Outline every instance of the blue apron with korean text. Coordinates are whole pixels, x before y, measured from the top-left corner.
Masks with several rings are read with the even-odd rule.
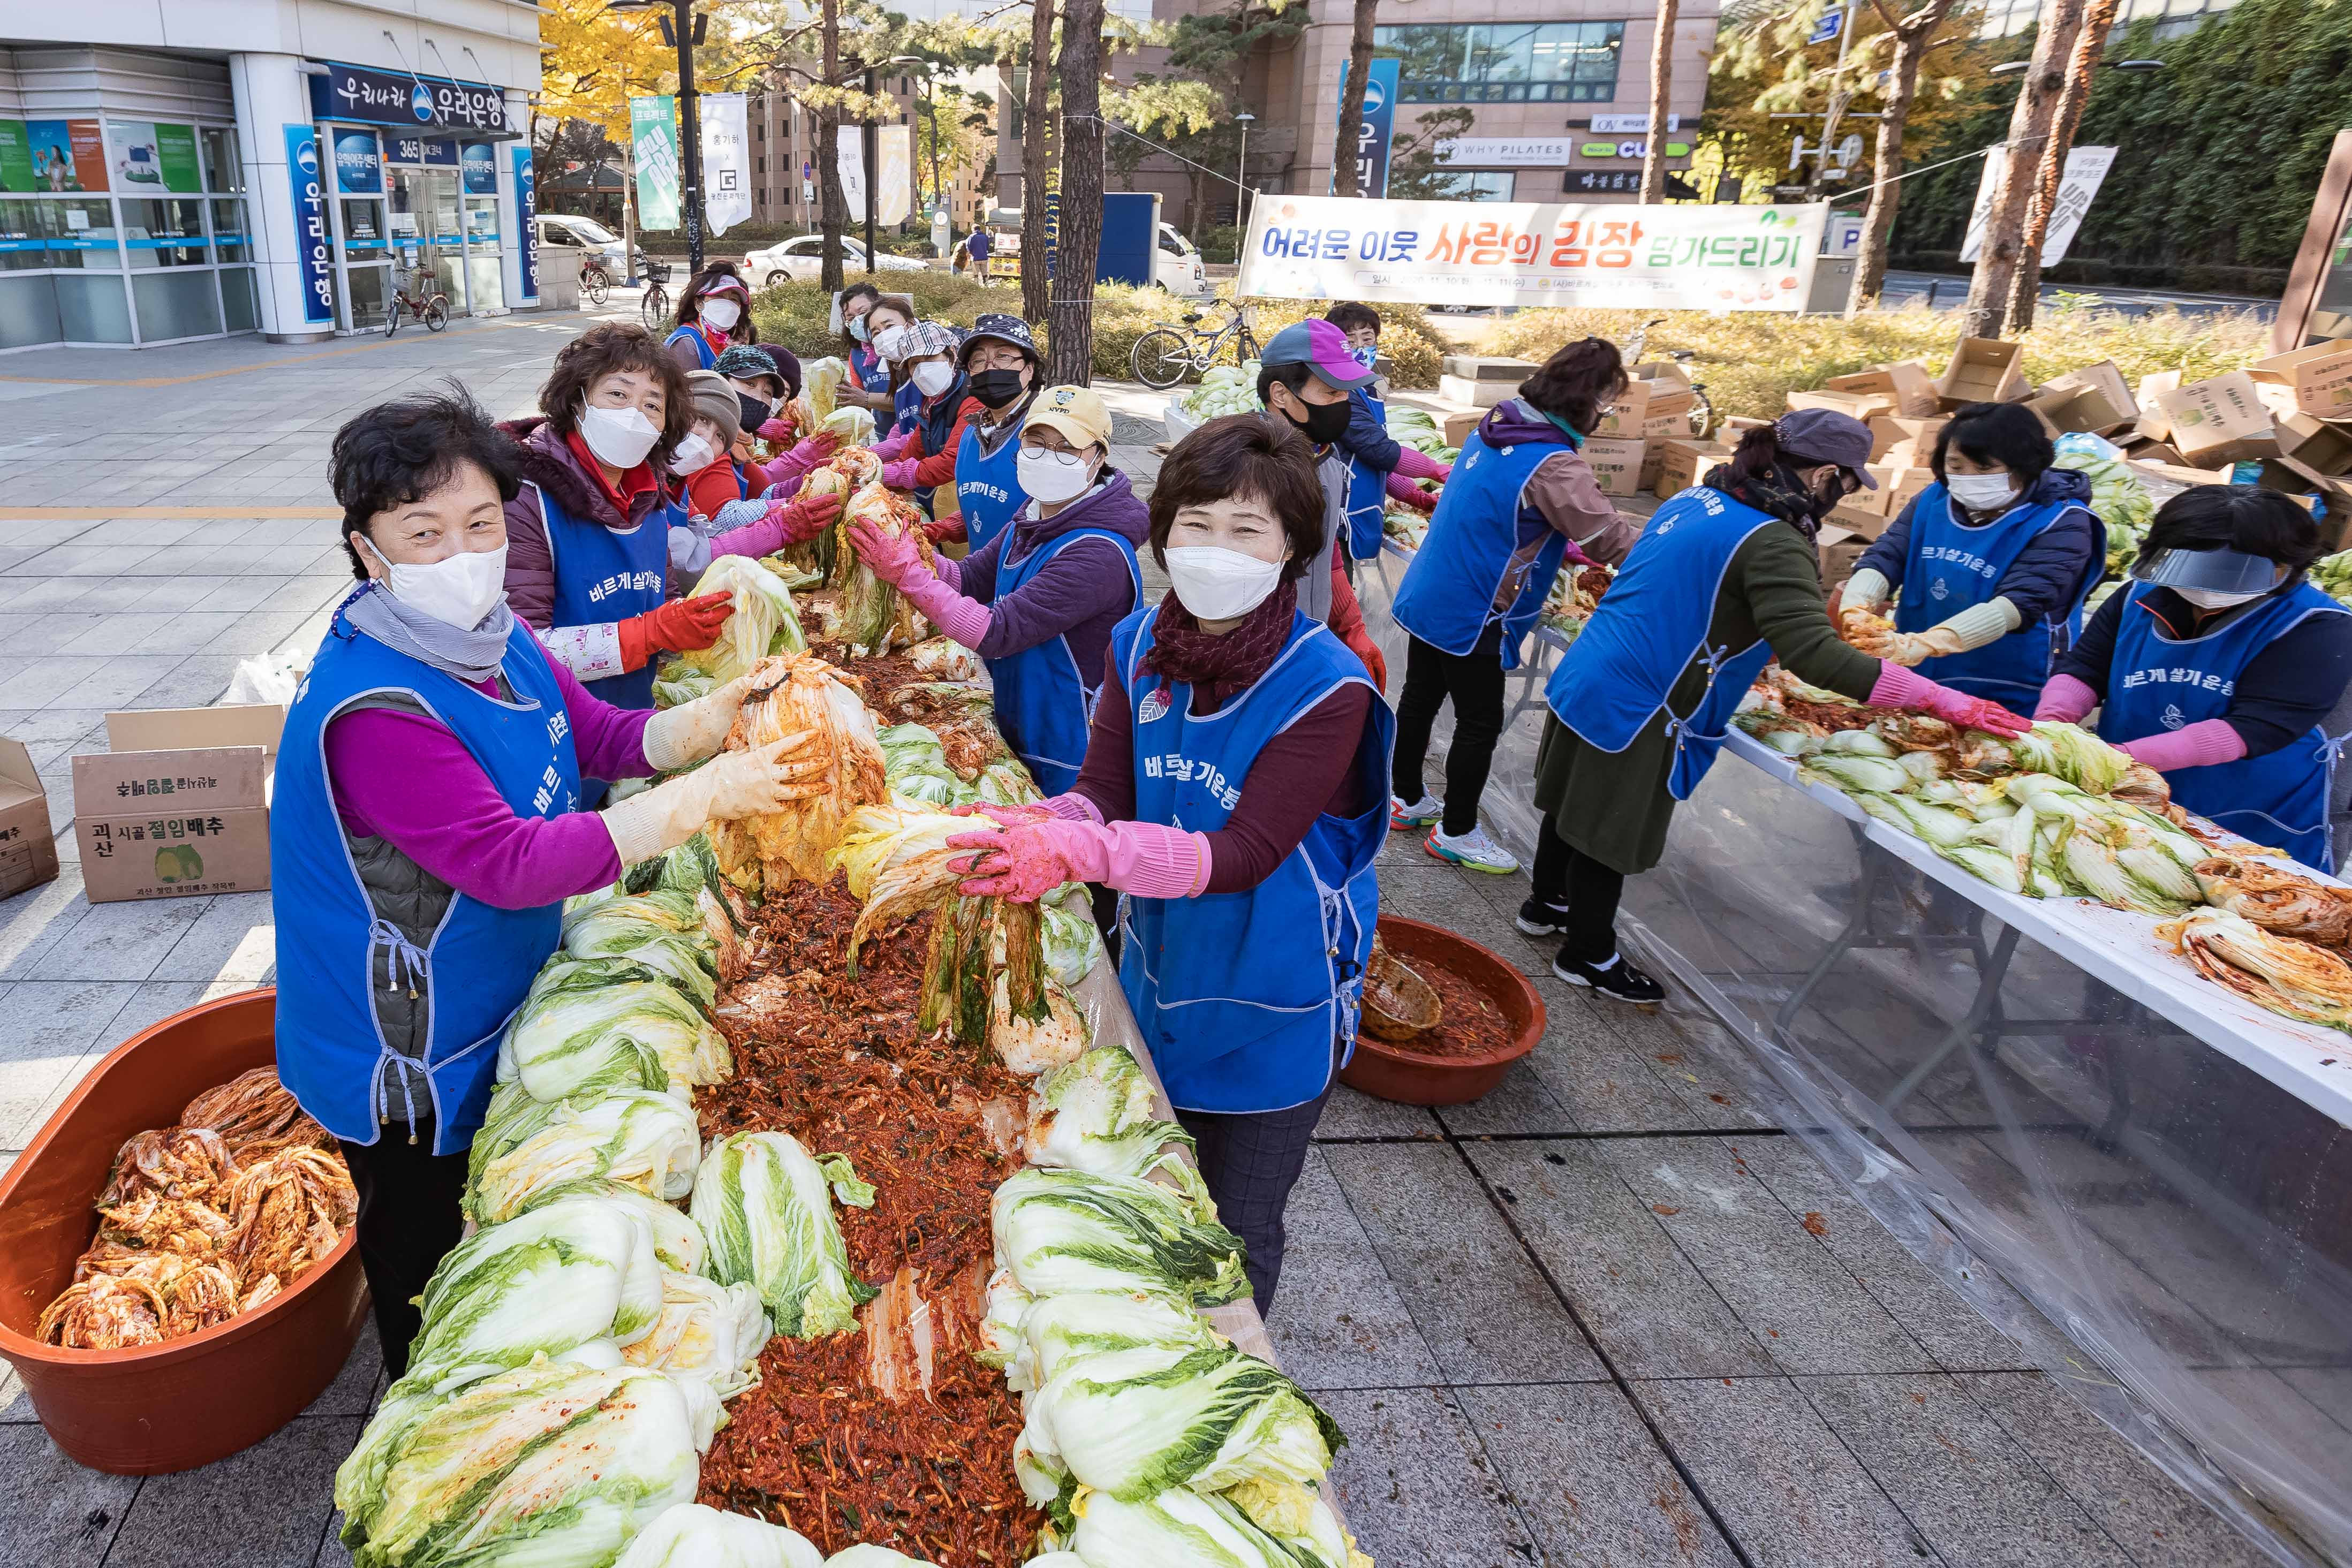
[[[890,373],[887,366],[869,344],[861,343],[851,351],[847,362],[857,387],[869,393],[889,392]]]
[[[500,667],[515,699],[504,702],[354,631],[339,611],[285,721],[271,809],[272,901],[279,946],[275,1043],[279,1077],[304,1110],[339,1138],[363,1145],[376,1142],[381,1125],[432,1117],[436,1155],[462,1152],[478,1126],[493,1084],[500,1037],[538,969],[560,942],[562,903],[509,911],[454,892],[442,921],[421,946],[378,913],[358,874],[333,799],[323,750],[327,725],[355,703],[376,693],[407,695],[458,739],[518,818],[551,819],[577,807],[581,792],[573,738],[555,674],[529,628],[517,621]],[[394,987],[420,994],[429,1022],[421,1096],[386,1058],[405,1061],[384,1039],[370,992]]]
[[[1017,477],[1020,423],[1005,434],[994,455],[986,455],[977,424],[966,425],[958,451],[954,482],[970,551],[976,552],[1006,528],[1028,499]]]
[[[1354,765],[1359,796],[1371,808],[1353,818],[1319,817],[1304,840],[1261,884],[1246,891],[1173,900],[1123,897],[1121,985],[1174,1106],[1181,1111],[1255,1114],[1315,1101],[1354,1045],[1359,1005],[1380,903],[1372,864],[1385,836],[1393,716],[1375,691]],[[1288,642],[1264,676],[1213,716],[1192,716],[1191,686],[1138,671],[1151,644],[1156,608],[1139,612],[1115,629],[1112,643],[1132,706],[1136,819],[1202,832],[1221,830],[1238,803],[1252,765],[1264,746],[1343,685],[1370,685],[1358,658],[1325,627],[1295,612]]]
[[[1347,505],[1348,550],[1355,559],[1370,559],[1381,554],[1388,474],[1371,466],[1362,455],[1350,453]],[[1385,403],[1366,390],[1357,390],[1350,397],[1361,399],[1375,421],[1385,426]]]
[[[1567,545],[1563,537],[1547,528],[1533,559],[1517,569],[1516,591],[1506,594],[1518,542],[1523,490],[1540,463],[1562,450],[1565,443],[1530,442],[1493,448],[1475,431],[1463,444],[1454,474],[1442,491],[1424,541],[1408,569],[1393,603],[1393,618],[1412,635],[1451,654],[1473,653],[1503,600],[1501,655],[1506,670],[1519,666],[1521,646],[1553,585]]]
[[[898,387],[893,394],[893,413],[888,428],[878,432],[878,436],[895,434],[919,422],[922,398],[919,389],[909,380]]]
[[[1989,523],[1972,526],[1958,522],[1946,487],[1938,482],[1921,492],[1913,507],[1908,552],[1893,622],[1899,632],[1918,633],[1993,597],[2003,576],[2027,547],[2069,510],[2086,510],[2079,501],[2064,500],[2015,506]],[[1974,650],[1925,660],[1917,666],[1919,674],[2023,713],[2032,712],[2053,663],[2080,636],[2082,603],[2102,575],[2105,553],[2104,528],[2094,517],[2095,545],[2069,597],[2051,616]]]
[[[2110,743],[2137,739],[2224,716],[2233,702],[2235,680],[2250,662],[2299,623],[2313,615],[2347,613],[2342,605],[2305,581],[2200,637],[2173,638],[2144,603],[2149,587],[2134,583],[2123,610],[2097,730]],[[2327,818],[2328,793],[2338,742],[2316,724],[2284,747],[2262,756],[2165,772],[2174,801],[2261,845],[2279,847],[2305,864],[2333,872]]]
[[[995,718],[1007,744],[1030,770],[1039,788],[1049,797],[1073,789],[1088,743],[1092,714],[1100,685],[1100,664],[1088,682],[1063,633],[1020,652],[986,660],[993,686]],[[1047,540],[1016,562],[999,560],[992,602],[1001,602],[1035,576],[1053,557],[1074,540],[1089,538],[1107,539],[1118,547],[1134,588],[1133,606],[1142,596],[1139,564],[1129,541],[1107,529],[1081,528]]]
[[[664,341],[666,349],[684,340],[693,344],[698,363],[698,368],[704,370],[713,370],[718,357],[698,329],[691,324],[677,326]]]
[[[1737,550],[1751,535],[1779,519],[1703,486],[1684,491],[1658,507],[1578,637],[1563,655],[1546,685],[1547,706],[1562,725],[1603,752],[1622,753],[1661,712],[1675,750],[1667,789],[1674,800],[1685,800],[1708,770],[1727,733],[1730,716],[1771,653],[1761,638],[1741,650],[1708,646],[1707,638],[1722,580]],[[1706,665],[1708,684],[1693,713],[1679,717],[1667,706],[1667,696],[1696,659]]]
[[[572,517],[547,488],[532,486],[538,492],[552,564],[554,586],[551,626],[561,627],[616,622],[659,608],[667,595],[669,509],[656,506],[635,528],[617,532],[596,521]],[[654,660],[639,669],[583,683],[584,689],[607,704],[637,710],[653,706]]]

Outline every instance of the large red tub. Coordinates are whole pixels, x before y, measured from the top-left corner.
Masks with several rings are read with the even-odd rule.
[[[1377,931],[1386,948],[1402,962],[1432,964],[1471,984],[1493,1001],[1511,1029],[1511,1038],[1494,1051],[1475,1056],[1435,1058],[1360,1031],[1351,1061],[1339,1073],[1340,1082],[1373,1097],[1405,1104],[1440,1106],[1472,1103],[1496,1088],[1514,1062],[1533,1051],[1546,1030],[1547,1012],[1539,995],[1522,974],[1493,951],[1456,933],[1433,924],[1383,914],[1378,917]]]
[[[88,1075],[0,1180],[0,1354],[15,1364],[42,1424],[68,1456],[92,1469],[118,1474],[157,1474],[191,1469],[234,1454],[278,1430],[327,1388],[348,1358],[364,1323],[368,1299],[352,1234],[289,1289],[247,1315],[161,1345],[115,1351],[66,1350],[33,1338],[39,1313],[70,1282],[75,1261],[94,1238],[93,1205],[122,1142],[142,1130],[173,1125],[194,1096],[273,1060],[275,989],[263,989],[199,1005],[140,1032],[113,1051]]]

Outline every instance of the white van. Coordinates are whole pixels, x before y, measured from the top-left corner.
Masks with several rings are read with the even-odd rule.
[[[1163,221],[1160,225],[1159,241],[1154,259],[1154,281],[1171,293],[1181,296],[1204,296],[1210,293],[1202,257],[1193,244],[1173,225]]]

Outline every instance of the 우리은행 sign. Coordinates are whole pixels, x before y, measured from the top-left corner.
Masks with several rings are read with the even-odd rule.
[[[1256,203],[1241,259],[1236,294],[1269,298],[1416,301],[1436,304],[1551,306],[1656,309],[1801,310],[1808,292],[1827,216],[1827,206],[1705,206],[1393,201],[1267,195]]]
[[[312,124],[289,124],[283,126],[297,233],[298,264],[301,277],[305,320],[311,324],[330,324],[333,318],[333,297],[325,204],[324,180],[316,131]]]

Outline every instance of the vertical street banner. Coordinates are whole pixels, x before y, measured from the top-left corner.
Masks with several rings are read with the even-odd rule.
[[[752,208],[746,95],[740,93],[698,96],[698,125],[701,148],[705,217],[711,234],[722,236],[730,227],[750,219]]]
[[[632,152],[636,173],[639,226],[650,230],[676,230],[681,226],[680,206],[681,170],[674,98],[665,95],[631,98]]]
[[[1349,156],[1351,149],[1358,168],[1360,194],[1366,197],[1384,197],[1387,190],[1394,126],[1395,106],[1399,92],[1401,61],[1393,58],[1377,58],[1371,62],[1367,77],[1360,120],[1353,129],[1341,123],[1335,151],[1335,159]],[[1348,64],[1343,62],[1340,82],[1341,100],[1344,104]]]
[[[510,145],[520,235],[518,253],[519,293],[521,301],[535,302],[540,298],[536,272],[535,176],[532,150],[527,141]]]
[[[906,222],[912,211],[912,157],[911,127],[905,125],[883,125],[877,130],[877,224],[896,225]]]
[[[2057,202],[2046,228],[2040,263],[2045,270],[2063,262],[2085,214],[2116,158],[2116,147],[2075,146],[2068,152]],[[1993,208],[2000,198],[2005,166],[2005,143],[1989,147],[1959,260],[1973,264],[1979,255]]]
[[[1828,214],[1826,204],[1706,206],[1359,200],[1265,194],[1254,204],[1236,284],[1237,297],[1413,301],[1430,304],[1549,306],[1668,310],[1801,311],[1809,290]]]
[[[330,249],[322,172],[316,131],[310,123],[289,123],[283,126],[306,321],[312,324],[331,324],[333,315]]]
[[[866,201],[862,128],[844,123],[835,138],[836,165],[845,197],[847,223],[863,225]]]

